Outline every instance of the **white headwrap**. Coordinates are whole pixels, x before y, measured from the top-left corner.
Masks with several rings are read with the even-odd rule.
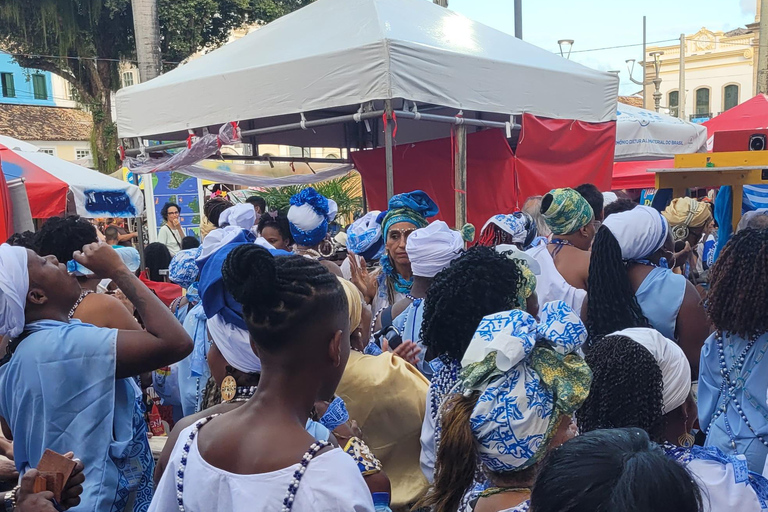
[[[564,415],[571,415],[587,397],[591,376],[588,366],[575,352],[587,339],[587,331],[577,314],[562,301],[548,302],[543,306],[539,325],[530,314],[520,310],[501,312],[486,316],[481,321],[461,362],[462,367],[461,378],[464,389],[481,391],[470,418],[471,429],[477,442],[480,458],[487,467],[496,472],[511,472],[531,466],[546,452],[548,435]],[[536,344],[545,344],[553,350],[534,351]]]
[[[290,201],[291,205],[287,213],[287,217],[293,238],[299,245],[312,246],[322,241],[327,232],[328,224],[334,220],[339,209],[336,202],[321,195],[312,188],[307,188],[292,197]]]
[[[667,220],[654,208],[640,205],[631,210],[610,215],[603,221],[603,226],[607,227],[618,241],[624,260],[636,260],[650,256],[662,247],[666,241],[669,228]]]
[[[518,214],[498,214],[490,217],[481,230],[481,234],[491,224],[495,225],[512,237],[512,243],[521,244],[525,243],[529,235],[529,229],[525,226],[535,226],[533,220],[526,214],[516,213]]]
[[[25,317],[24,313],[27,295],[29,288],[29,279],[27,263],[27,248],[2,244],[0,248],[0,335],[6,334],[12,337],[18,336],[23,330],[25,323]]]
[[[423,228],[418,229],[411,233],[406,242],[406,250],[411,264],[413,275],[431,278],[449,265],[451,261],[457,258],[464,246],[464,242],[461,233],[454,231],[444,222],[437,220]]]
[[[506,256],[510,259],[523,261],[535,276],[541,275],[541,267],[537,260],[526,252],[513,245],[504,244],[500,244],[495,247],[495,251]]]
[[[347,229],[347,249],[354,254],[361,255],[372,249],[372,254],[367,254],[366,259],[376,259],[382,255],[384,250],[384,244],[382,238],[382,229],[381,225],[377,220],[381,212],[377,210],[372,210],[362,217],[354,221]]]
[[[261,366],[259,358],[254,353],[250,343],[250,336],[247,330],[244,330],[226,322],[220,315],[215,315],[208,319],[207,326],[213,341],[226,361],[234,368],[245,373],[257,373],[261,371]]]
[[[618,195],[613,192],[607,191],[609,192],[603,192],[602,195],[603,195],[604,207],[618,200]]]
[[[243,229],[250,230],[256,222],[256,214],[252,205],[247,203],[241,203],[228,208],[221,213],[219,220],[219,227],[230,226],[237,226]]]
[[[232,241],[242,233],[243,229],[237,226],[227,226],[227,227],[215,229],[206,235],[201,246],[201,251],[198,260],[205,260],[213,254],[220,248],[226,245]]]
[[[610,334],[612,336],[624,336],[629,338],[646,348],[651,353],[661,369],[663,384],[663,393],[664,413],[670,412],[683,405],[689,395],[691,388],[691,368],[688,360],[680,346],[665,337],[656,330],[648,328],[630,328]]]

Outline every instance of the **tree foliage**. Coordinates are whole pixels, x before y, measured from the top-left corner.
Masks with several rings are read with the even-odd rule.
[[[120,87],[119,65],[121,61],[136,61],[131,0],[1,0],[0,5],[0,48],[12,54],[21,66],[55,73],[70,82],[78,100],[93,114],[94,126],[92,141],[94,161],[102,172],[113,172],[116,166],[116,130],[111,115],[111,93]],[[250,24],[268,22],[306,4],[312,0],[157,0],[164,70],[168,71],[199,50],[218,46],[226,42],[232,30]]]
[[[267,203],[270,209],[274,209],[285,215],[290,207],[290,198],[305,188],[311,186],[324,196],[334,200],[337,204],[339,221],[351,222],[362,210],[363,204],[360,188],[360,177],[354,173],[350,173],[341,177],[311,185],[296,185],[273,188],[268,188],[258,193]]]

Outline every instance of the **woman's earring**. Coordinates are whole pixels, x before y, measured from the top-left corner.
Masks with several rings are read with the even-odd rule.
[[[685,448],[690,448],[694,445],[695,441],[695,437],[687,431],[686,433],[682,434],[678,439],[678,444]]]
[[[221,387],[221,397],[223,402],[229,402],[235,397],[237,389],[237,384],[235,379],[231,374],[232,368],[227,366],[227,376],[223,379]]]

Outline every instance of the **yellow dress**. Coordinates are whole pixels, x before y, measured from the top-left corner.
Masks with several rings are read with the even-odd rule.
[[[355,420],[362,430],[365,441],[375,456],[380,460],[392,486],[391,508],[400,507],[415,502],[425,493],[429,485],[420,468],[420,434],[426,407],[426,396],[430,383],[418,370],[401,358],[389,353],[373,356],[353,351],[336,392],[345,402],[351,419]]]

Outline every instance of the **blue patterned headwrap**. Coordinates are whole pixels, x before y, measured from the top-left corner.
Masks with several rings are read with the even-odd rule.
[[[587,331],[577,314],[561,300],[543,305],[540,324],[529,314],[520,310],[507,311],[486,316],[481,322],[462,360],[461,380],[466,390],[481,392],[470,418],[471,429],[478,444],[480,458],[487,467],[495,472],[512,472],[529,467],[543,457],[563,417],[571,415],[586,399],[591,381],[591,372],[582,358],[574,352],[586,341]]]
[[[196,260],[202,252],[202,247],[184,250],[178,252],[172,259],[168,267],[170,281],[174,283],[178,284],[184,288],[188,288],[196,281],[199,274],[199,269],[197,265]]]
[[[313,187],[308,187],[291,197],[289,210],[287,216],[291,233],[295,241],[301,246],[310,247],[317,246],[327,235],[329,222],[333,221],[338,211],[337,204],[332,200],[321,195]]]
[[[416,190],[408,193],[398,194],[389,199],[388,210],[385,214],[381,222],[385,241],[390,227],[395,224],[401,222],[409,222],[419,228],[425,227],[428,223],[426,219],[434,216],[439,213],[439,208],[426,192],[420,190]]]
[[[384,246],[384,242],[379,216],[381,212],[373,210],[362,217],[354,221],[347,229],[347,247],[350,252],[361,256],[367,261],[378,259],[383,254]]]
[[[337,396],[328,406],[327,410],[319,421],[320,423],[331,431],[335,430],[339,426],[345,423],[349,420],[349,415],[345,403],[342,398]]]

